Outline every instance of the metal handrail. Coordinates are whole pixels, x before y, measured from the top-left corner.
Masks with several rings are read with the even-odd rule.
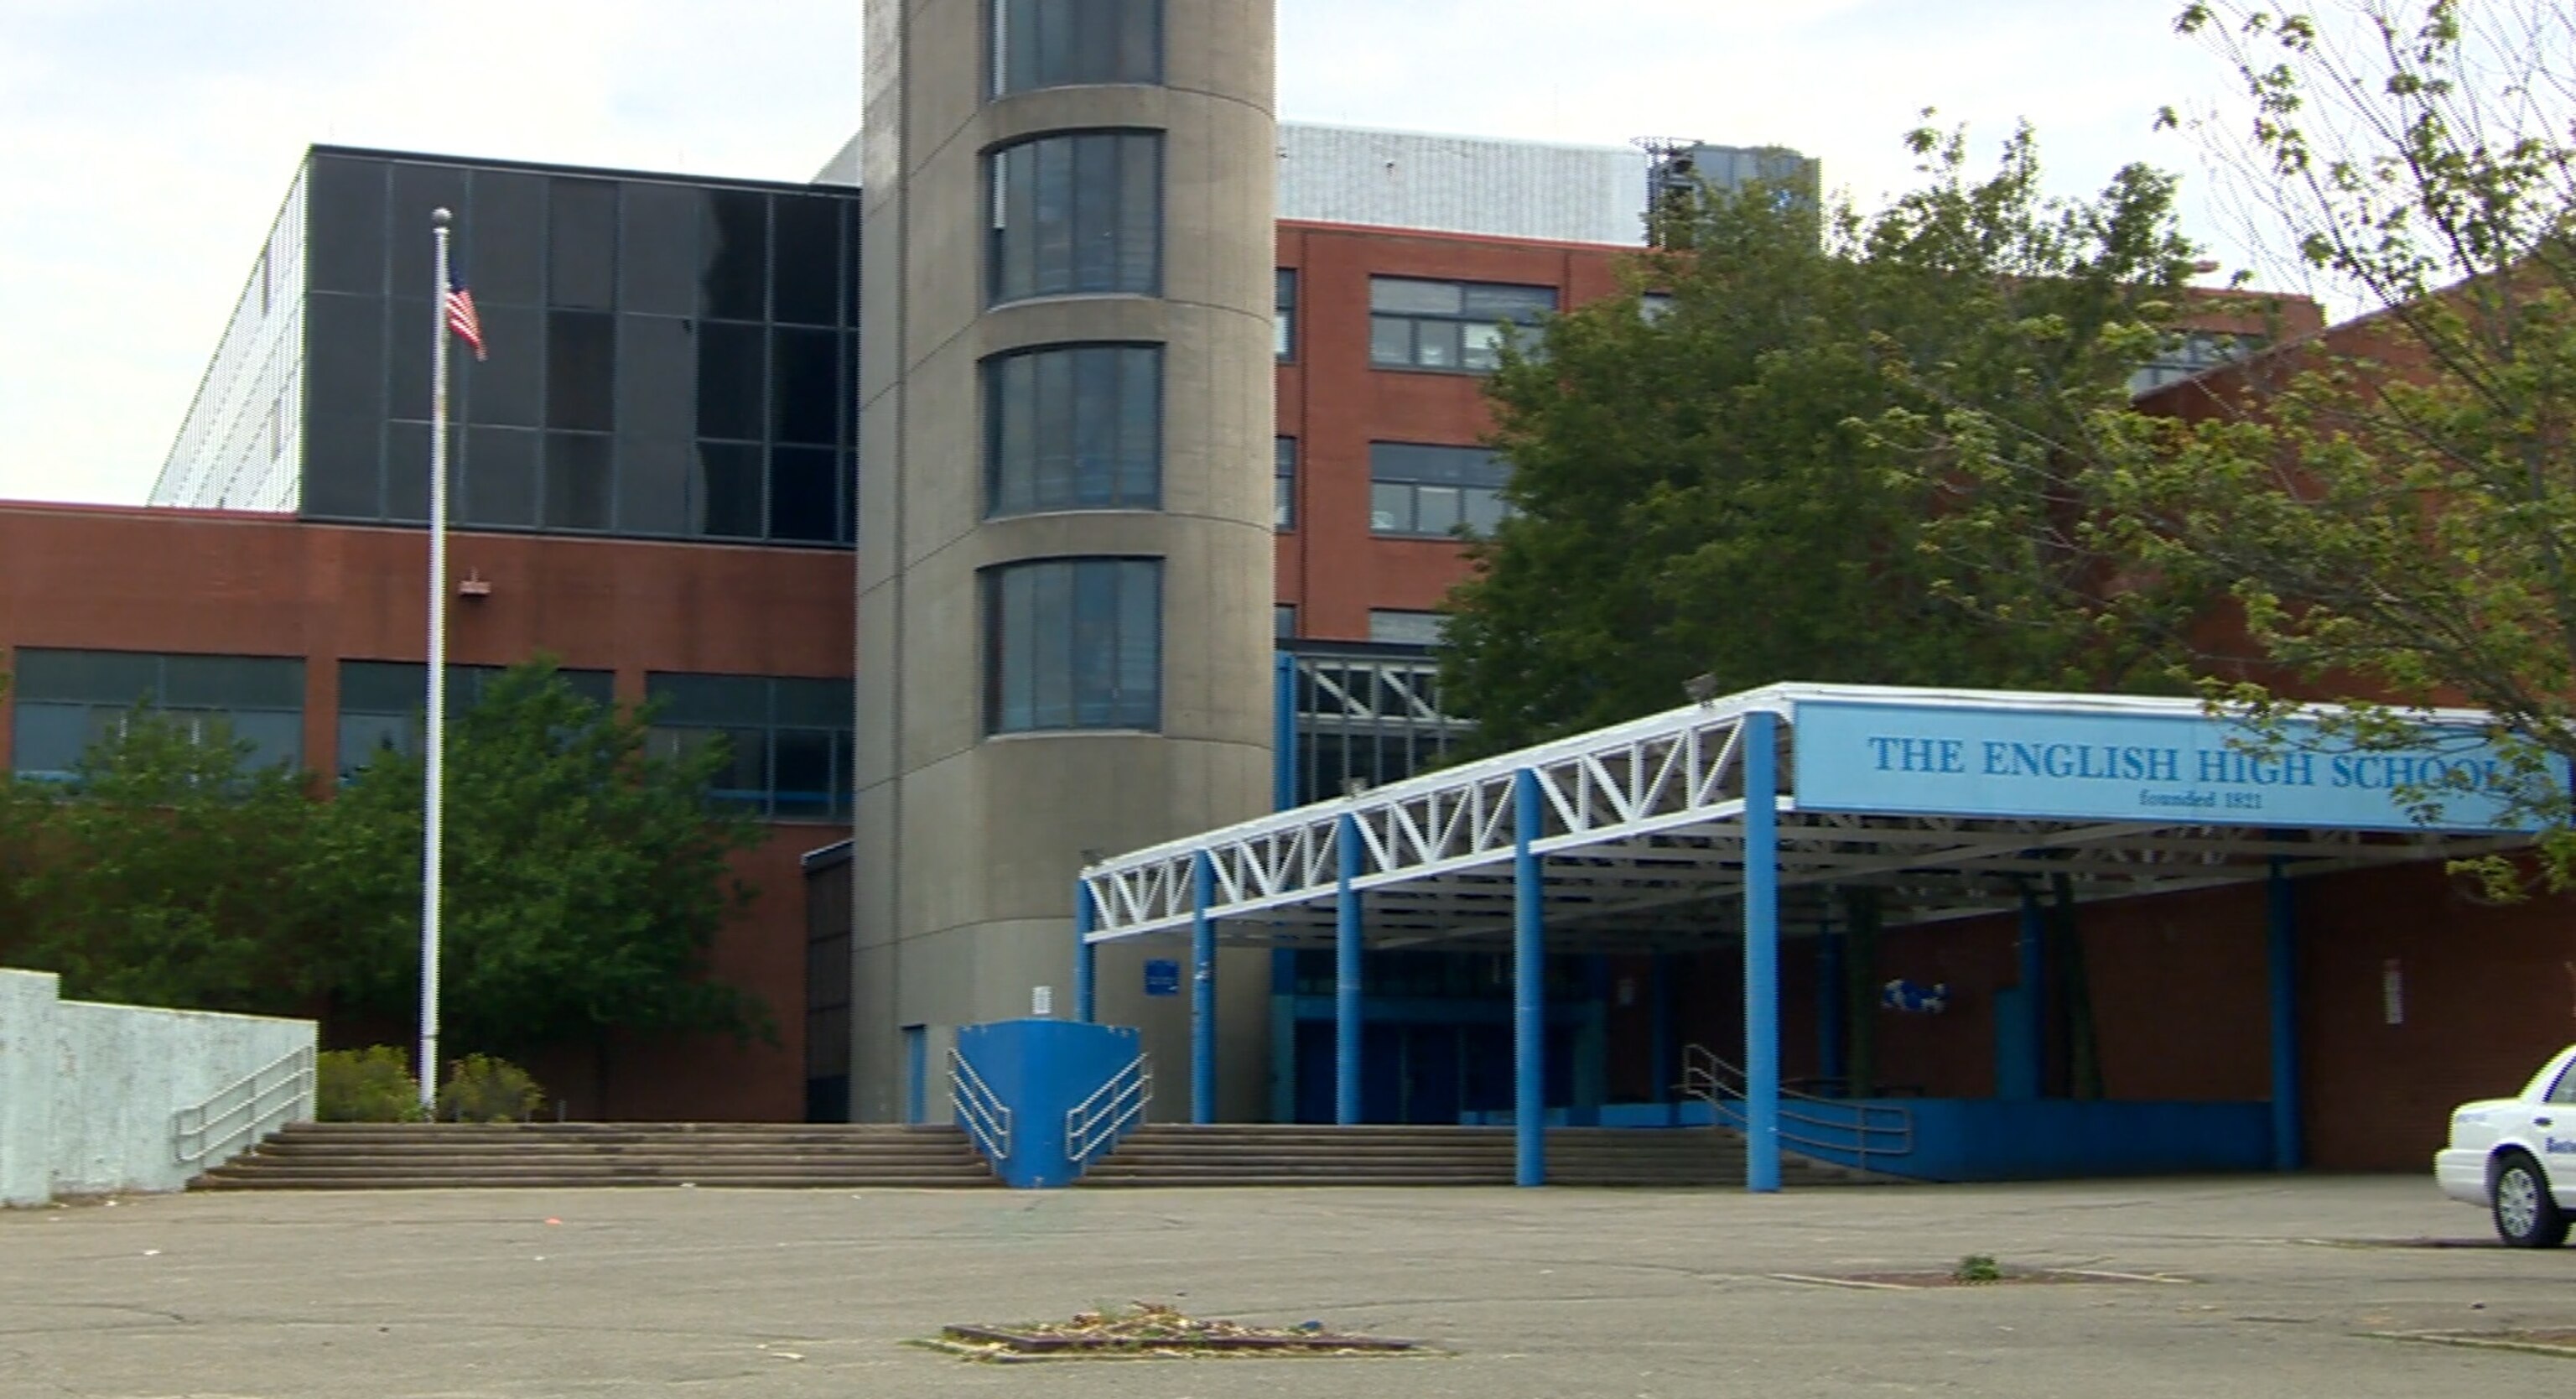
[[[177,1109],[172,1115],[171,1144],[175,1162],[193,1168],[230,1159],[242,1145],[253,1143],[285,1124],[312,1117],[316,1079],[314,1047],[307,1044],[287,1053],[194,1106]]]
[[[949,1053],[950,1069],[950,1103],[958,1121],[987,1159],[999,1163],[1011,1154],[1013,1110],[994,1093],[960,1052],[952,1048]]]
[[[1865,1171],[1871,1156],[1894,1158],[1910,1155],[1914,1144],[1912,1112],[1904,1107],[1828,1098],[1782,1089],[1779,1136],[1781,1143],[1814,1154],[1848,1151]],[[1743,1108],[1744,1072],[1700,1044],[1684,1044],[1681,1094],[1709,1103],[1714,1114],[1738,1130],[1750,1130]],[[1791,1104],[1816,1104],[1832,1108],[1836,1115],[1823,1115]],[[1883,1140],[1888,1144],[1874,1147],[1873,1140]]]
[[[1081,1103],[1066,1111],[1065,1138],[1068,1156],[1077,1168],[1087,1166],[1092,1158],[1115,1144],[1144,1112],[1152,1094],[1152,1077],[1147,1057],[1141,1053]]]

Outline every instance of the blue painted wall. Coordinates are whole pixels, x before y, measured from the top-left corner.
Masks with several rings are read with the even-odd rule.
[[[1071,1184],[1078,1175],[1066,1151],[1065,1112],[1084,1101],[1136,1058],[1140,1047],[1136,1029],[1048,1019],[1024,1019],[960,1028],[956,1048],[998,1098],[1012,1110],[1010,1152],[993,1165],[1006,1184],[1021,1188],[1047,1188]]]

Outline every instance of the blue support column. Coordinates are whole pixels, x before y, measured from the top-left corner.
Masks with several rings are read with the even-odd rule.
[[[1779,1123],[1780,1093],[1779,1049],[1777,753],[1775,715],[1754,711],[1743,716],[1741,739],[1745,800],[1743,814],[1745,886],[1744,891],[1745,1076],[1748,1190],[1763,1193],[1778,1192],[1781,1182]]]
[[[1096,1022],[1095,949],[1088,937],[1096,925],[1096,909],[1093,896],[1087,884],[1077,879],[1075,918],[1076,944],[1074,955],[1073,1017],[1080,1023]]]
[[[2300,1095],[2295,891],[2282,858],[2272,859],[2268,881],[2268,953],[2270,1025],[2272,1160],[2275,1170],[2294,1171],[2301,1165],[2303,1125]]]
[[[1202,850],[1194,861],[1192,934],[1191,1121],[1199,1125],[1214,1122],[1216,1052],[1215,949],[1214,924],[1206,911],[1213,900],[1214,870],[1212,858]]]
[[[1296,661],[1292,654],[1282,652],[1275,655],[1274,678],[1274,810],[1287,810],[1296,805],[1297,731],[1295,711],[1296,683]]]
[[[1545,1182],[1545,1062],[1546,1030],[1544,920],[1544,889],[1541,859],[1532,849],[1543,833],[1542,798],[1535,772],[1524,768],[1515,773],[1513,802],[1515,816],[1513,978],[1515,1067],[1515,1183],[1528,1188]]]
[[[1361,847],[1358,823],[1348,814],[1340,819],[1337,835],[1339,861],[1338,878],[1336,960],[1336,1124],[1353,1126],[1361,1121],[1362,971],[1361,895],[1354,885],[1361,869]]]

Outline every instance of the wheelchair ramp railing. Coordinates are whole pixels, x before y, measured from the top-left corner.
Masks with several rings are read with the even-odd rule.
[[[982,1154],[996,1166],[1010,1158],[1012,1148],[1013,1110],[987,1085],[964,1055],[952,1049],[949,1054],[950,1102],[955,1120]]]
[[[1848,1157],[1864,1172],[1872,1159],[1891,1160],[1911,1155],[1915,1139],[1912,1113],[1902,1106],[1822,1097],[1785,1089],[1780,1092],[1779,1134],[1782,1147],[1829,1161]],[[1742,1069],[1694,1042],[1683,1046],[1680,1091],[1684,1097],[1708,1103],[1718,1121],[1741,1132],[1749,1130],[1744,1104],[1745,1076]]]
[[[171,1124],[171,1145],[174,1162],[196,1171],[222,1164],[283,1126],[313,1117],[316,1078],[314,1050],[309,1044],[292,1051],[221,1090],[202,1103],[174,1111]]]
[[[1065,1119],[1065,1152],[1077,1173],[1114,1145],[1125,1133],[1142,1120],[1152,1095],[1152,1077],[1147,1055],[1139,1054],[1082,1102],[1067,1111]]]

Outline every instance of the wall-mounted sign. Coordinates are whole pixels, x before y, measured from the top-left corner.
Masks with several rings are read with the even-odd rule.
[[[2497,830],[2505,801],[2492,790],[2510,771],[2494,745],[2472,730],[2427,728],[2421,745],[2402,751],[2363,751],[2301,725],[2290,730],[2286,744],[2268,749],[2251,730],[2230,720],[2183,714],[2059,713],[2008,708],[1800,701],[1793,714],[1793,793],[1804,810],[2406,830]],[[2400,793],[2439,788],[2440,815],[2430,823],[2417,820]]]
[[[1181,970],[1179,961],[1168,959],[1150,959],[1144,962],[1144,991],[1147,996],[1176,996],[1180,993]]]

